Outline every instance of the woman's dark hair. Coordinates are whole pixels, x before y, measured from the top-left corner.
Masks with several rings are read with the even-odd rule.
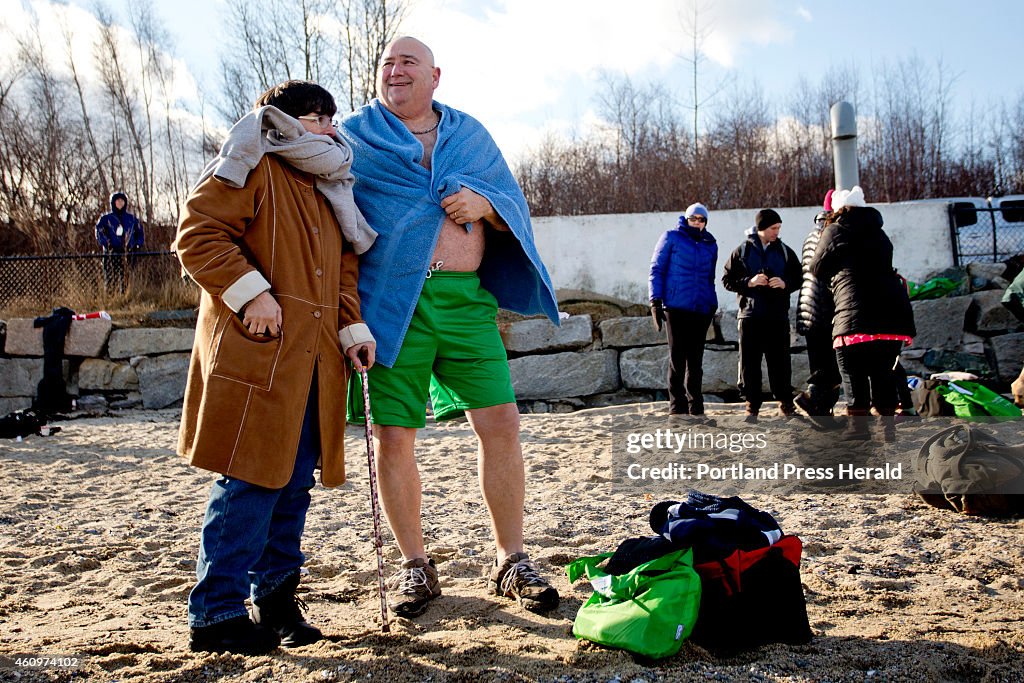
[[[850,212],[855,207],[849,206],[844,206],[832,212],[830,216],[826,220],[826,225],[830,225],[833,223],[837,222],[840,217]]]
[[[311,81],[301,80],[289,80],[272,87],[259,96],[254,104],[254,109],[269,105],[276,107],[293,118],[315,112],[323,115],[332,116],[337,112],[337,107],[333,96],[321,86]]]

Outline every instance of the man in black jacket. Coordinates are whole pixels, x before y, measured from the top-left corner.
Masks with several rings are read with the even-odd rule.
[[[782,226],[781,216],[773,209],[763,209],[757,213],[754,226],[748,233],[747,241],[734,250],[726,264],[722,282],[726,289],[737,293],[738,302],[739,362],[739,388],[745,399],[747,417],[753,419],[758,415],[762,401],[761,357],[766,360],[770,387],[783,415],[794,414],[791,377],[789,311],[791,293],[799,288],[801,283],[801,265],[796,253],[777,238]]]

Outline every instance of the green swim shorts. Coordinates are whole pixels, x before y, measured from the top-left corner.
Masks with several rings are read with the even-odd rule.
[[[428,392],[435,420],[452,419],[463,415],[465,410],[495,406],[515,401],[506,352],[495,322],[497,303],[493,295],[482,287],[476,272],[433,271],[425,283],[394,366],[390,368],[377,364],[369,370],[372,420],[375,424],[418,428],[424,426]],[[348,395],[348,420],[361,423],[365,420],[360,376],[353,373]]]

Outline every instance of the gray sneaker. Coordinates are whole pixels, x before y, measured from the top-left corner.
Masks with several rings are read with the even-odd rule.
[[[556,589],[540,576],[535,566],[524,552],[511,555],[499,566],[495,566],[489,578],[489,587],[497,595],[516,599],[525,609],[536,612],[548,611],[559,605],[559,595]]]
[[[387,602],[390,609],[397,617],[412,617],[417,616],[425,611],[428,602],[442,594],[434,561],[416,558],[402,563],[401,569],[387,580]]]

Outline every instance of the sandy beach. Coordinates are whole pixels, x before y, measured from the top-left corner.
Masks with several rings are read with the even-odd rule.
[[[799,535],[805,544],[802,578],[814,640],[803,646],[773,645],[722,658],[687,642],[677,656],[656,663],[574,639],[571,620],[592,589],[584,580],[570,586],[563,567],[577,557],[613,550],[623,538],[651,534],[647,515],[662,493],[611,485],[611,429],[622,419],[661,415],[664,405],[640,404],[553,415],[523,415],[522,432],[528,484],[526,526],[528,550],[564,596],[559,610],[542,617],[487,593],[484,578],[493,557],[489,522],[476,481],[475,445],[466,422],[430,424],[420,433],[418,454],[424,485],[424,523],[428,550],[438,563],[444,595],[415,620],[392,620],[390,634],[381,634],[362,429],[350,425],[346,444],[349,482],[334,490],[315,488],[304,541],[308,572],[299,586],[309,617],[328,637],[322,642],[261,657],[191,653],[187,646],[186,599],[193,582],[198,533],[212,474],[190,467],[174,453],[179,411],[145,411],[59,422],[60,434],[0,443],[0,655],[77,657],[78,668],[0,668],[0,681],[184,681],[622,681],[1024,681],[1024,521],[967,517],[929,507],[908,493],[820,495],[754,493],[743,498],[773,514],[787,532]],[[401,557],[387,534],[384,561],[392,567]],[[711,416],[735,415],[736,405],[708,405]]]

